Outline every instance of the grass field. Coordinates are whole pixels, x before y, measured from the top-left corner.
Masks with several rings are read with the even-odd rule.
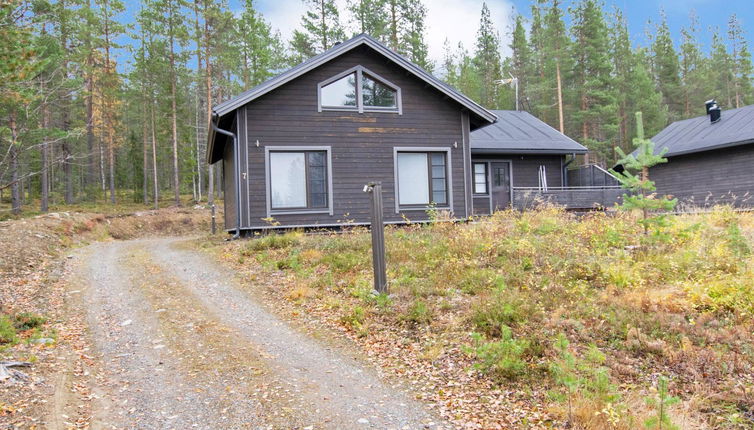
[[[569,425],[584,429],[695,428],[741,429],[754,427],[754,257],[754,215],[719,207],[710,214],[673,216],[669,227],[660,234],[644,236],[632,215],[596,213],[578,216],[554,208],[528,212],[504,211],[474,223],[457,224],[446,222],[386,228],[390,296],[373,296],[369,233],[359,227],[339,234],[305,235],[295,232],[218,246],[225,258],[253,280],[273,276],[287,280],[275,283],[274,294],[289,305],[345,331],[396,372],[415,378],[425,400],[439,405],[441,412],[458,423],[475,422],[482,426],[557,427]],[[262,266],[262,272],[243,272],[251,266]]]

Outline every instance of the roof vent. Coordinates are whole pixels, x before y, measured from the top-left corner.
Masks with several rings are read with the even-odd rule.
[[[712,106],[717,104],[716,100],[715,99],[711,99],[705,102],[705,106],[706,114],[709,115],[710,111],[710,109]]]
[[[712,105],[709,109],[710,122],[713,124],[719,122],[721,119],[721,109],[716,103]]]

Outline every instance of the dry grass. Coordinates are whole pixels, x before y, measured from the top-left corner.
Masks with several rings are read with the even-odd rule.
[[[447,406],[449,419],[470,420],[480,426],[529,427],[570,424],[583,429],[641,428],[654,411],[646,402],[661,375],[669,377],[671,393],[682,400],[671,409],[672,421],[682,428],[740,429],[754,427],[754,215],[720,207],[707,214],[677,216],[662,234],[645,237],[631,215],[595,213],[579,217],[552,207],[525,213],[508,211],[468,224],[437,223],[425,226],[389,227],[386,231],[391,298],[372,296],[369,233],[359,228],[345,234],[306,236],[296,233],[228,245],[222,251],[235,264],[239,254],[258,263],[266,274],[284,275],[291,281],[280,285],[276,294],[334,327],[343,327],[366,348],[384,348],[374,355],[415,375],[428,387],[427,400]],[[564,384],[552,371],[562,354],[554,345],[561,334],[569,341],[568,352],[574,359],[573,377],[579,382],[568,397],[576,407],[570,418],[564,411]],[[451,409],[468,410],[470,415],[455,418]],[[403,344],[400,354],[382,346]],[[514,392],[500,401],[500,389]],[[468,332],[480,333],[474,343]]]

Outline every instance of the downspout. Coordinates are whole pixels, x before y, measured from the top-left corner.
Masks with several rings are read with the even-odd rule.
[[[236,209],[236,230],[234,235],[229,240],[234,240],[240,238],[241,209],[240,186],[240,158],[238,141],[236,134],[219,128],[216,123],[217,119],[217,114],[213,112],[213,116],[212,127],[215,132],[231,137],[233,142],[235,165],[234,179],[235,185]]]
[[[571,157],[571,158],[564,163],[562,169],[563,169],[562,173],[563,177],[563,187],[568,187],[568,182],[567,169],[570,164],[576,159],[576,154],[572,152]]]

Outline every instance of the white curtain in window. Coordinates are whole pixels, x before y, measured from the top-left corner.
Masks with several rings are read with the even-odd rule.
[[[425,205],[429,203],[429,183],[427,153],[407,153],[398,153],[398,177],[399,205]]]
[[[302,152],[270,152],[271,206],[276,209],[283,208],[302,208],[307,206],[306,187],[305,154]]]

